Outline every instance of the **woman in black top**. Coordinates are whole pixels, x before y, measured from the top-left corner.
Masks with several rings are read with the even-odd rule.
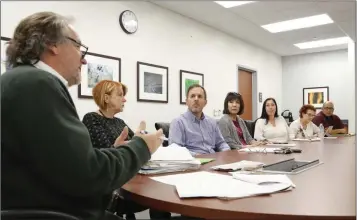
[[[85,124],[89,131],[91,137],[92,143],[95,148],[111,148],[115,142],[116,138],[118,137],[125,127],[128,127],[128,135],[125,141],[129,141],[134,136],[134,132],[130,129],[122,119],[115,117],[109,118],[99,111],[97,112],[91,112],[86,114],[83,119],[83,123]]]
[[[129,141],[133,138],[134,133],[122,119],[115,117],[116,114],[123,111],[124,105],[126,101],[125,96],[127,92],[127,87],[122,83],[109,80],[102,80],[92,89],[93,97],[95,102],[100,109],[96,112],[88,112],[83,118],[83,122],[90,133],[92,144],[95,148],[110,148],[116,146],[115,142],[120,142],[118,138],[123,130],[126,128],[128,132],[127,137],[125,141]],[[120,215],[126,214],[126,219],[136,219],[134,212],[139,212],[148,209],[134,202],[125,199],[120,196],[120,192],[116,191],[114,194],[117,198],[112,201],[108,208]],[[165,213],[150,209],[150,215],[151,219],[162,218],[166,219],[171,217],[171,213]],[[146,126],[145,122],[141,122],[140,125],[141,130],[145,130]]]

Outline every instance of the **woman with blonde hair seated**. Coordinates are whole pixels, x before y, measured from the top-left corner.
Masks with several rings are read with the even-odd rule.
[[[122,112],[124,108],[124,104],[126,101],[125,96],[127,92],[127,87],[122,83],[109,80],[101,80],[92,90],[93,98],[95,102],[99,108],[96,112],[90,112],[86,114],[83,118],[83,122],[87,127],[91,137],[92,143],[95,148],[109,148],[113,146],[117,138],[124,128],[128,129],[128,136],[126,140],[130,140],[134,136],[134,132],[129,128],[123,120],[114,116],[118,113]]]
[[[128,90],[126,86],[122,83],[109,80],[102,80],[96,84],[96,86],[92,89],[93,99],[99,108],[97,111],[88,113],[84,116],[82,121],[87,128],[90,134],[93,147],[98,148],[109,148],[117,146],[116,142],[123,142],[118,137],[122,131],[126,131],[128,135],[125,141],[129,141],[133,138],[134,133],[123,120],[114,116],[123,111],[125,102],[126,102],[125,96]],[[110,211],[115,212],[121,216],[125,214],[127,219],[136,219],[136,218],[134,213],[146,210],[147,208],[120,196],[120,188],[114,193],[115,199],[110,202],[110,197],[108,200],[108,204]],[[155,219],[157,216],[166,218],[171,216],[171,214],[150,209],[150,217]],[[146,125],[143,120],[140,124],[140,129],[145,131]]]
[[[316,114],[316,110],[314,106],[310,105],[304,105],[299,109],[299,114],[300,118],[294,121],[290,124],[290,138],[293,139],[297,138],[302,139],[310,139],[314,137],[317,137],[319,133],[319,129],[312,121]]]
[[[224,103],[224,108],[223,112],[224,116],[219,120],[218,125],[223,137],[228,145],[229,145],[231,149],[238,149],[242,148],[246,145],[259,145],[262,143],[254,140],[251,136],[243,119],[238,116],[244,113],[244,104],[242,96],[238,93],[234,92],[229,92],[226,97]]]
[[[276,101],[274,98],[267,98],[263,103],[261,116],[256,122],[254,135],[255,139],[260,140],[265,140],[271,143],[283,143],[289,141],[289,128],[286,121],[283,117],[278,115],[278,109]]]

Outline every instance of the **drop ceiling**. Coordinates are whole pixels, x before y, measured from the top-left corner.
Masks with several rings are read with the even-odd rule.
[[[356,1],[348,0],[333,0],[329,1],[323,0],[314,0],[306,1],[300,0],[298,1],[261,1],[230,8],[225,8],[212,1],[150,1],[150,2],[184,16],[190,18],[235,37],[273,52],[279,55],[284,56],[309,53],[335,50],[347,48],[347,44],[342,45],[301,50],[293,44],[329,38],[349,36],[355,42],[356,28]],[[308,28],[277,33],[271,33],[261,27],[262,25],[294,19],[321,14],[328,14],[334,23]]]

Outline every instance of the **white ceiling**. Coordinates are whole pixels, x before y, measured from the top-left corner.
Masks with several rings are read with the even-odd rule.
[[[347,48],[347,45],[333,46],[329,47],[301,50],[292,44],[328,38],[348,36],[355,41],[356,17],[356,0],[314,0],[306,1],[302,0],[294,1],[261,1],[226,9],[212,1],[149,1],[153,3],[174,12],[193,19],[226,33],[230,35],[273,52],[279,55],[284,56],[316,52],[328,51]],[[271,33],[260,27],[261,25],[315,15],[327,13],[335,23],[320,26],[279,33]]]

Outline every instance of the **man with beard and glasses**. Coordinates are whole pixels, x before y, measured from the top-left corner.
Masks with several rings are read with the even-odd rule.
[[[66,213],[79,219],[92,220],[107,220],[122,219],[105,211],[108,204],[111,193],[122,186],[137,174],[141,167],[150,160],[151,156],[162,143],[162,129],[152,134],[140,134],[141,127],[139,127],[130,142],[125,142],[128,133],[123,131],[119,136],[113,148],[99,149],[94,148],[88,130],[80,120],[74,103],[67,88],[80,83],[81,77],[81,66],[87,63],[85,57],[88,48],[82,44],[78,34],[63,16],[50,12],[38,12],[23,19],[16,28],[6,50],[7,63],[13,68],[1,75],[1,89],[2,119],[1,142],[2,190],[1,199],[2,211],[23,211],[35,213],[40,210],[44,213]],[[48,215],[46,219],[60,219]]]

